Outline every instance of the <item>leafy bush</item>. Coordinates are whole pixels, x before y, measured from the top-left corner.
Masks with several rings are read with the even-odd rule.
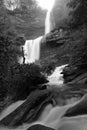
[[[6,81],[8,85],[7,84],[8,88],[8,94],[10,97],[11,95],[14,100],[24,99],[28,96],[30,92],[36,89],[39,89],[40,85],[47,82],[46,78],[45,77],[41,72],[41,68],[39,66],[32,64],[31,65],[25,64],[22,65],[18,64],[17,66],[17,64],[13,66],[10,69],[11,72],[10,73],[11,75],[9,79],[8,80],[8,76],[6,80]]]

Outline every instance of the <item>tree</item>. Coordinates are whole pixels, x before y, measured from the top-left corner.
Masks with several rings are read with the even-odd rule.
[[[71,17],[72,16],[70,24],[73,26],[75,26],[75,27],[83,24],[87,24],[87,0],[71,0],[68,4],[69,7],[73,9],[72,10],[70,13]]]
[[[17,8],[20,8],[20,0],[4,0],[4,5],[5,5],[7,9],[12,11]]]

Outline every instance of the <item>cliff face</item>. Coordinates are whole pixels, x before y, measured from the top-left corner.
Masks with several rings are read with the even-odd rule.
[[[14,26],[16,28],[18,32],[24,34],[26,37],[26,39],[34,39],[42,35],[44,35],[45,27],[45,23],[46,15],[47,11],[43,9],[40,8],[35,1],[29,0],[31,1],[27,0],[22,0],[21,3],[21,8],[17,9],[12,12],[13,11],[9,11],[9,17],[11,21],[13,27]],[[68,14],[69,10],[67,6],[66,7],[68,0],[55,0],[55,2],[52,13],[53,14],[53,18],[52,18],[56,25],[56,27],[57,27],[64,23],[64,18],[68,18]]]
[[[80,83],[87,83],[87,71],[86,67],[87,65],[87,61],[85,60],[87,57],[87,40],[86,36],[87,32],[87,26],[83,26],[77,29],[69,30],[71,29],[62,29],[62,31],[56,30],[52,31],[45,39],[44,37],[44,42],[42,43],[41,54],[41,62],[47,72],[48,72],[52,69],[53,69],[58,66],[65,64],[69,64],[69,66],[65,68],[64,73],[63,71],[65,81],[66,83],[68,82],[73,83],[71,82],[75,83],[79,82]]]
[[[55,2],[53,10],[54,19],[56,24],[56,27],[63,26],[65,26],[65,22],[64,24],[66,18],[68,21],[69,19],[69,13],[70,9],[68,8],[67,3],[71,0],[55,0]]]

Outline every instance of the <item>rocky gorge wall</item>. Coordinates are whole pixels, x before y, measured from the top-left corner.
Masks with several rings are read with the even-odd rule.
[[[37,7],[36,2],[33,1],[33,4],[32,1],[32,0],[31,1],[23,0],[22,1],[23,4],[21,8],[22,9],[16,10],[12,13],[15,15],[11,15],[11,11],[9,17],[12,25],[16,28],[18,32],[24,34],[26,37],[26,39],[34,39],[40,36],[44,35],[45,29],[45,22],[47,11],[43,9],[41,9],[38,5]],[[68,17],[69,9],[68,11],[67,2],[70,0],[55,0],[55,5],[54,3],[53,12],[52,10],[54,20],[52,21],[55,21],[56,25],[55,27],[57,27],[61,26],[61,23],[63,26],[64,20],[62,19],[67,19]]]

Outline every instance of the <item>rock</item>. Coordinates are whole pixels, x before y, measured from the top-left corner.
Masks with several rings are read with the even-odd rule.
[[[47,90],[37,90],[33,92],[32,92],[24,103],[21,105],[14,111],[6,117],[0,121],[0,125],[2,126],[15,127],[22,125],[24,123],[29,123],[33,122],[37,120],[40,114],[44,108],[47,104],[52,103],[52,96],[51,92],[50,92]]]
[[[53,129],[39,124],[35,125],[34,125],[27,129],[28,130],[55,130]]]
[[[86,80],[87,82],[87,73],[83,73],[85,74],[82,74],[73,80],[72,79],[72,83],[82,83],[85,84],[83,83],[87,84]]]
[[[44,45],[41,48],[41,56],[40,63],[47,69],[46,65],[47,66],[51,64],[49,63],[52,63],[56,66],[54,67],[60,66],[64,64],[69,64],[69,66],[65,69],[64,70],[64,75],[65,83],[71,82],[72,80],[81,75],[87,72],[86,65],[87,67],[87,61],[84,59],[87,59],[87,40],[86,36],[87,32],[87,26],[83,26],[79,28],[74,30],[66,29],[64,27],[62,34],[62,36],[60,36],[59,28],[54,30],[48,35],[43,39],[45,39],[42,45]],[[84,82],[84,80],[81,81]],[[86,78],[85,80],[87,81]]]
[[[61,25],[59,26],[64,26],[65,25],[63,19],[65,18],[66,20],[69,15],[69,9],[67,5],[67,4],[69,0],[55,0],[55,2],[53,10],[54,18],[55,22],[57,25],[57,26]]]
[[[65,67],[62,73],[63,75],[63,76],[65,83],[86,83],[87,79],[87,74],[86,69],[82,68],[81,70],[78,66],[71,66],[73,67],[69,66],[67,67]]]
[[[72,107],[68,109],[64,115],[64,117],[69,117],[81,115],[87,115],[87,94],[81,99],[83,100],[79,100],[81,101],[77,103],[77,104]]]
[[[53,92],[51,93],[55,93],[53,95],[53,99],[54,99],[56,105],[61,106],[68,105],[66,104],[71,104],[81,99],[81,97],[85,95],[87,92],[87,85],[85,84],[80,83],[76,84],[76,83],[71,84],[67,83],[69,84],[65,84],[60,87],[61,86],[56,86],[54,85],[48,86],[48,89]]]

